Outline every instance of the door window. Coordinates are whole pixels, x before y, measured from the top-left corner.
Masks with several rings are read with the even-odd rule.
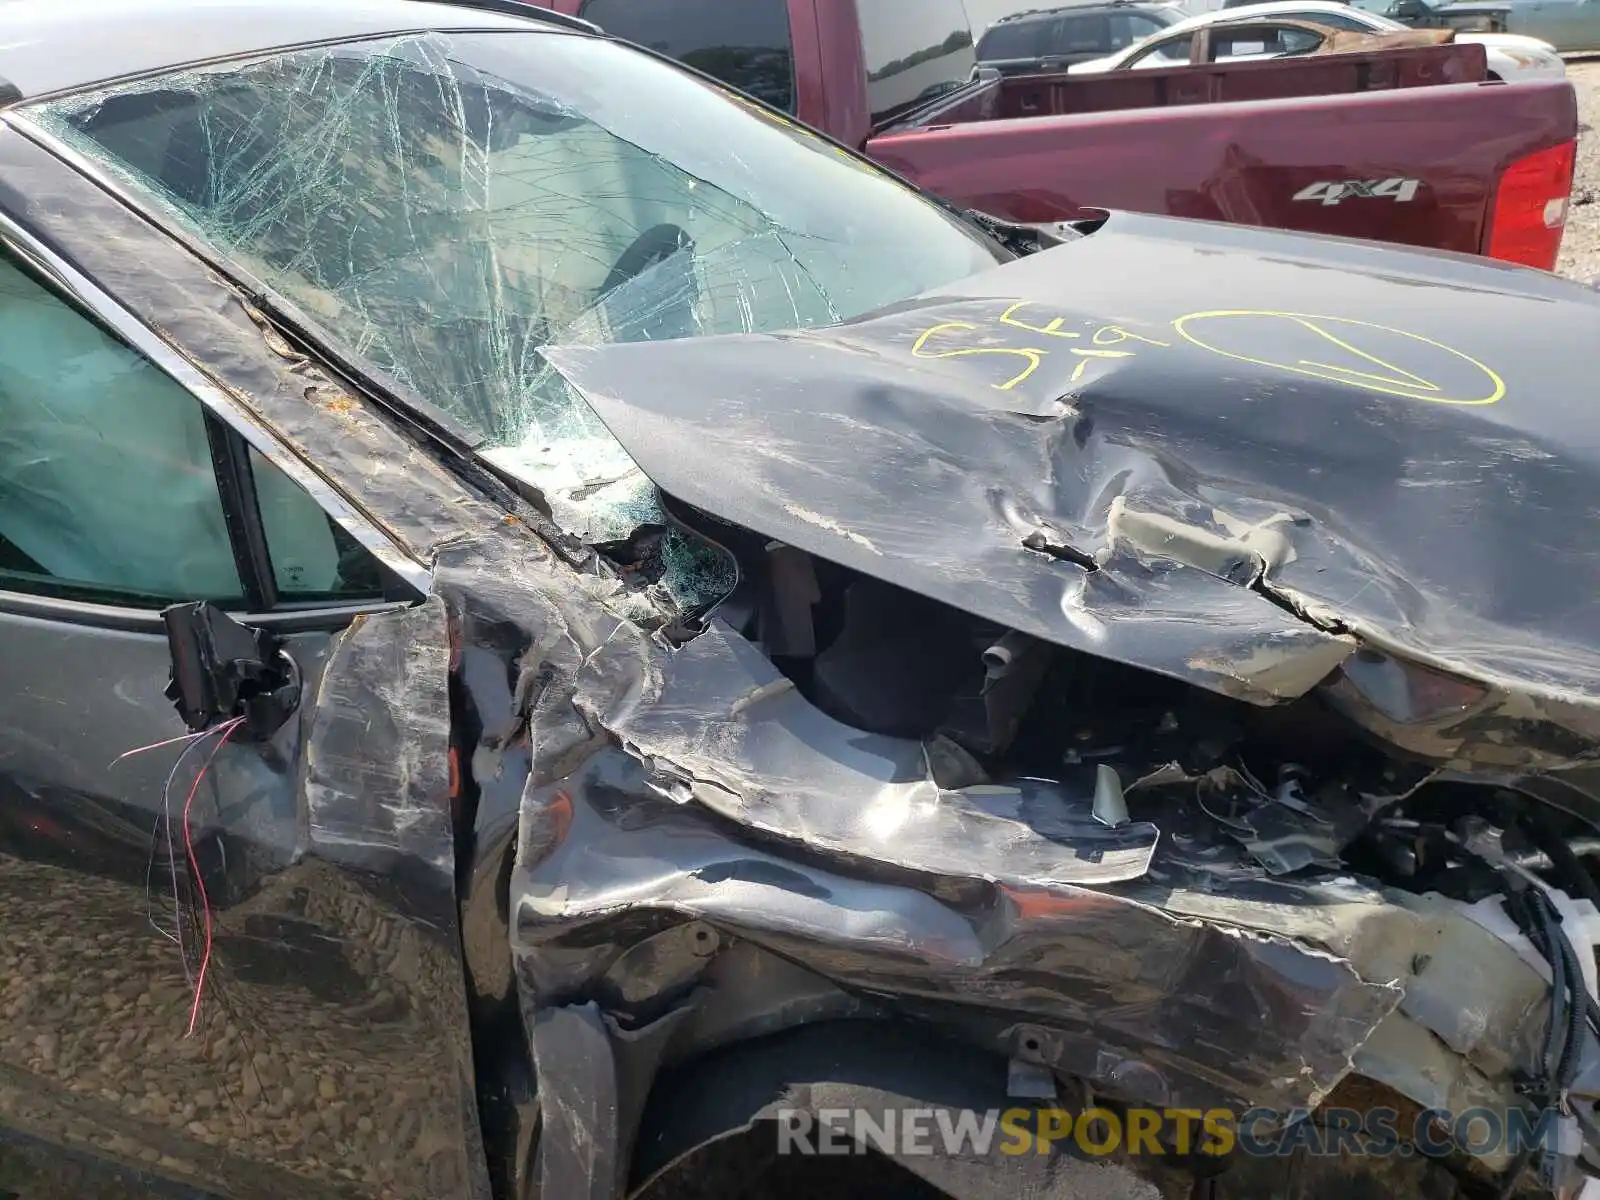
[[[1292,26],[1276,26],[1255,24],[1236,30],[1221,28],[1214,31],[1211,38],[1210,55],[1212,60],[1292,56],[1310,53],[1321,45],[1323,39],[1312,31]]]
[[[789,113],[794,110],[793,59],[787,0],[587,0],[581,15],[610,33],[669,56]]]
[[[0,590],[138,607],[160,607],[178,600],[205,599],[237,606],[247,597],[212,455],[215,439],[202,406],[187,390],[68,302],[18,262],[0,253]],[[252,471],[263,525],[274,574],[285,599],[382,594],[377,561],[336,526],[305,492],[259,455]]]
[[[976,61],[972,31],[962,0],[856,0],[867,77],[868,100],[873,124],[880,127],[939,95],[963,86],[971,79]]]
[[[985,32],[978,45],[977,56],[981,62],[1037,58],[1045,52],[1042,33],[1050,27],[1048,22],[1028,21],[995,24]]]
[[[1193,34],[1186,33],[1173,36],[1149,47],[1131,57],[1124,66],[1148,68],[1188,65],[1190,61]]]
[[[219,493],[201,406],[185,390],[7,259],[0,257],[0,586],[12,590],[150,604],[175,599],[240,599],[243,593]]]
[[[249,467],[271,567],[273,587],[278,600],[289,603],[320,601],[347,602],[384,596],[390,581],[378,560],[317,505],[307,493],[252,447],[249,452]]]
[[[1112,43],[1111,21],[1105,13],[1070,16],[1059,21],[1052,49],[1054,53],[1077,56],[1086,55],[1104,55],[1116,48]]]
[[[1165,23],[1142,13],[1128,12],[1121,12],[1110,15],[1110,51],[1121,50],[1145,38],[1152,36],[1165,27]]]

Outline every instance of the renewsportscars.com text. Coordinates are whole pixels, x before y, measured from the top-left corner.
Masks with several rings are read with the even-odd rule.
[[[1058,1108],[955,1110],[943,1108],[837,1109],[779,1109],[776,1114],[778,1153],[805,1155],[849,1155],[875,1151],[895,1155],[954,1155],[971,1156],[1041,1154],[1071,1146],[1088,1155],[1244,1154],[1263,1158],[1304,1152],[1315,1155],[1409,1156],[1416,1154],[1439,1157],[1458,1152],[1478,1156],[1553,1147],[1560,1115],[1553,1110],[1538,1112],[1476,1108],[1456,1112],[1432,1108],[1406,1120],[1394,1109],[1323,1108],[1314,1123],[1306,1110],[1281,1114],[1260,1108],[1238,1113],[1225,1109],[1136,1108],[1125,1110],[1091,1108],[1078,1113]]]

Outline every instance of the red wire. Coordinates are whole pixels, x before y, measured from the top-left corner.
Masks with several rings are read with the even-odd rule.
[[[228,724],[192,784],[182,810],[183,837],[190,871],[198,890],[202,908],[204,933],[202,955],[196,980],[186,1037],[192,1035],[196,1027],[208,967],[211,959],[213,938],[212,917],[203,879],[194,851],[190,834],[190,813],[193,802],[201,784],[217,755],[244,720],[240,717]]]

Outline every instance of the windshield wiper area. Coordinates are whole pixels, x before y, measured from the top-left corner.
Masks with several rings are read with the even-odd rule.
[[[407,436],[424,446],[457,477],[484,494],[489,501],[520,520],[563,561],[576,569],[590,569],[597,559],[594,551],[561,529],[551,518],[544,495],[525,481],[500,470],[480,455],[485,440],[384,370],[368,364],[358,366],[350,354],[321,334],[292,304],[259,285],[246,290],[248,301],[288,344],[313,350],[323,363],[333,368],[343,383],[373,401]]]
[[[1010,252],[1020,257],[1029,255],[1074,241],[1085,235],[1088,230],[1081,230],[1071,223],[1059,222],[1036,224],[1024,224],[1011,222],[974,210],[962,210],[961,215],[999,242]]]

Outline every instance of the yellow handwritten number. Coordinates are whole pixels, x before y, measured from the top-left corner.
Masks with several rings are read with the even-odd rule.
[[[1038,368],[1046,352],[1037,348],[971,347],[929,352],[925,348],[927,342],[938,333],[955,330],[974,331],[979,327],[967,322],[952,321],[933,326],[923,332],[916,340],[910,351],[915,358],[939,359],[981,355],[1013,355],[1025,359],[1028,365],[1004,383],[992,385],[996,390],[1009,390],[1025,380]]]
[[[927,343],[941,333],[978,331],[980,327],[970,322],[948,321],[924,330],[912,346],[912,356],[925,359],[939,359],[983,355],[1009,355],[1024,359],[1026,365],[1004,383],[990,385],[997,390],[1010,390],[1030,377],[1038,368],[1049,351],[1039,347],[959,347],[942,350],[930,350]],[[1054,317],[1042,324],[1034,324],[1018,316],[1018,312],[1035,302],[1020,301],[1010,305],[998,318],[999,323],[1032,333],[1060,339],[1079,339],[1082,334],[1063,329],[1066,317]],[[1090,339],[1095,347],[1106,347],[1134,341],[1165,348],[1169,343],[1132,333],[1114,324],[1097,328]],[[1074,384],[1080,380],[1091,361],[1132,357],[1135,353],[1129,350],[1091,349],[1072,347],[1069,352],[1080,358],[1070,378]]]
[[[1035,302],[1024,300],[1011,305],[998,317],[1001,323],[1032,332],[1063,338],[1074,339],[1079,337],[1079,333],[1063,331],[1062,327],[1066,318],[1056,317],[1041,326],[1029,324],[1013,315],[1019,310]]]
[[[1133,333],[1115,325],[1107,325],[1097,330],[1092,338],[1093,344],[1101,346],[1117,345],[1129,340],[1142,342],[1159,347],[1168,347],[1171,343],[1157,340]]]

